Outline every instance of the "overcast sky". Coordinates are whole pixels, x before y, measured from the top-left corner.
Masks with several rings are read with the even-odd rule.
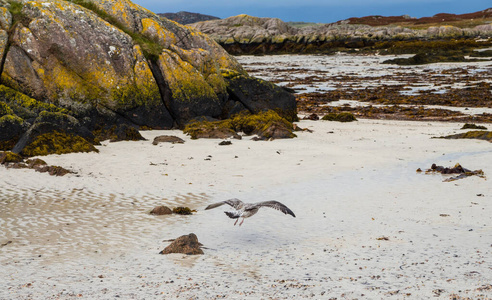
[[[431,16],[442,12],[458,14],[467,13],[483,10],[492,7],[492,2],[488,0],[134,0],[132,1],[156,13],[187,11],[211,15],[224,18],[241,14],[246,14],[259,17],[276,17],[286,21],[299,21],[329,23],[353,17],[359,17],[371,15],[393,16],[408,15],[415,17]]]

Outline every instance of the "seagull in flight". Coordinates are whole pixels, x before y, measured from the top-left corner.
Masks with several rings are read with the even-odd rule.
[[[234,208],[236,211],[231,212],[225,211],[225,214],[229,217],[233,219],[237,219],[234,224],[235,226],[241,216],[243,218],[239,225],[240,227],[244,221],[244,219],[252,216],[256,214],[261,207],[269,207],[280,211],[285,214],[289,214],[295,218],[295,214],[288,207],[281,203],[277,201],[268,201],[253,203],[245,203],[240,200],[236,198],[212,204],[206,207],[205,210],[211,209],[227,204]]]

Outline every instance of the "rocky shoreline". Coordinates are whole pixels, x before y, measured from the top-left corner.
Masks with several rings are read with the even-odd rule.
[[[399,23],[381,26],[373,26],[365,24],[353,24],[349,22],[341,22],[308,26],[299,28],[275,18],[262,18],[245,15],[240,15],[224,19],[200,22],[189,25],[194,28],[209,35],[230,53],[235,55],[282,54],[311,54],[320,53],[327,54],[342,51],[380,51],[391,48],[397,42],[432,41],[463,39],[486,39],[492,37],[492,25],[485,22],[479,25],[468,25],[472,27],[458,27],[462,24],[449,25],[431,24],[421,29],[417,26],[405,25]],[[483,12],[491,11],[487,15],[492,18],[492,9]]]

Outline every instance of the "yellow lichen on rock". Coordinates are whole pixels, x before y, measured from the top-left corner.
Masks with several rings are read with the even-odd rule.
[[[144,99],[147,106],[156,106],[161,102],[161,98],[159,89],[152,72],[147,62],[146,61],[140,46],[136,45],[134,48],[134,54],[135,64],[134,68],[135,80],[135,86],[138,87],[142,104],[143,104]]]
[[[189,63],[183,60],[175,53],[168,50],[164,50],[158,61],[159,66],[172,92],[174,101],[185,102],[192,102],[196,99],[209,99],[209,101],[218,101],[218,98],[211,86],[207,83],[202,74]]]
[[[168,48],[172,44],[176,44],[176,38],[175,34],[168,30],[164,28],[155,20],[149,18],[145,18],[141,20],[142,26],[142,34],[150,38],[159,42],[159,44],[166,48]]]

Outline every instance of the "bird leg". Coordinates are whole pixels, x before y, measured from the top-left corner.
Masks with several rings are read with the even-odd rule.
[[[234,227],[236,225],[239,219],[240,218],[237,218],[234,224]]]
[[[241,221],[239,225],[240,227],[243,223],[245,219],[243,217],[242,222]]]

